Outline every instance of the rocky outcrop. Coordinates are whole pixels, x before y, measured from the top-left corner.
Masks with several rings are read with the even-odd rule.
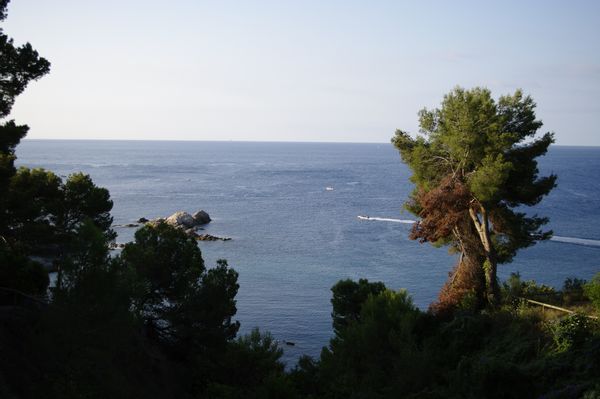
[[[111,227],[118,228],[130,228],[139,227],[139,224],[135,223],[128,223],[126,224],[121,224],[123,225],[116,224]]]
[[[195,227],[198,223],[196,221],[193,216],[186,212],[182,211],[178,211],[165,219],[165,223],[166,223],[175,227],[187,229]]]
[[[201,210],[197,212],[192,216],[198,226],[199,225],[208,224],[211,220],[210,215],[209,217],[208,213],[203,210]]]
[[[208,213],[202,210],[200,210],[192,216],[187,212],[183,211],[179,211],[166,218],[160,218],[149,220],[140,217],[139,222],[148,223],[153,225],[159,223],[164,222],[173,226],[179,228],[186,230],[191,229],[196,229],[200,226],[209,223],[211,219]]]
[[[154,226],[160,223],[164,223],[165,222],[165,218],[157,218],[155,219],[149,220],[149,221],[145,223],[152,226]]]
[[[208,213],[203,210],[201,210],[192,215],[184,211],[179,211],[166,218],[159,218],[147,221],[144,223],[151,225],[155,225],[163,222],[182,230],[189,236],[194,238],[199,241],[228,241],[232,239],[228,237],[219,237],[208,234],[204,234],[198,235],[197,230],[203,230],[200,226],[209,223],[211,219]],[[144,219],[140,217],[140,221]]]
[[[213,236],[209,234],[200,234],[202,235],[197,235],[195,236],[196,240],[201,241],[217,241],[219,240],[224,241],[228,241],[232,239],[228,237],[221,237]]]
[[[197,230],[203,230],[200,226],[207,224],[211,221],[209,214],[203,210],[201,210],[191,215],[184,211],[179,211],[166,218],[158,218],[149,220],[144,217],[138,218],[137,223],[132,223],[112,226],[115,227],[137,227],[141,224],[155,226],[160,223],[165,223],[182,230],[190,237],[194,238],[199,241],[228,241],[232,238],[215,236],[208,234],[198,234]],[[123,249],[125,244],[112,242],[114,243],[109,244],[109,249],[114,250]]]

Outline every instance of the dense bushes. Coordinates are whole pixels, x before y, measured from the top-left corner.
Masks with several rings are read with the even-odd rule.
[[[44,309],[1,330],[3,340],[14,345],[1,353],[6,361],[0,368],[0,393],[7,397],[88,398],[166,397],[199,398],[463,398],[594,397],[600,377],[600,335],[598,323],[582,314],[551,319],[533,310],[524,312],[522,303],[512,301],[517,295],[537,293],[532,282],[519,282],[517,275],[505,284],[506,304],[501,310],[483,313],[465,306],[448,319],[417,310],[406,291],[391,291],[379,282],[342,280],[332,288],[334,337],[318,359],[303,357],[293,369],[286,372],[280,359],[283,352],[271,335],[254,330],[249,335],[234,339],[239,324],[233,322],[238,275],[223,262],[206,270],[198,247],[186,235],[166,225],[142,228],[136,235],[136,241],[127,246],[120,257],[108,257],[105,235],[90,221],[78,228],[79,245],[73,246],[62,273],[62,282],[53,289],[52,302]],[[565,293],[554,290],[558,298]]]
[[[25,318],[12,319],[8,329],[0,329],[8,345],[18,349],[0,350],[5,361],[0,366],[0,391],[21,398],[47,397],[56,398],[202,397],[209,392],[222,393],[227,397],[242,397],[254,392],[256,397],[263,397],[258,393],[281,385],[278,390],[286,390],[280,349],[270,335],[254,333],[234,341],[239,324],[231,320],[236,311],[237,274],[222,260],[214,268],[206,269],[199,249],[195,241],[179,230],[165,224],[144,227],[136,233],[136,241],[127,245],[121,256],[112,257],[108,255],[106,235],[89,219],[79,226],[67,262],[63,263],[56,286],[52,288],[51,301],[42,309],[28,313]],[[9,312],[20,314],[20,306],[9,308]]]
[[[521,312],[519,303],[514,307],[510,304],[511,296],[503,310],[483,313],[469,310],[458,311],[451,319],[442,319],[415,309],[405,291],[395,292],[377,289],[365,297],[362,303],[353,304],[354,309],[359,309],[359,315],[341,329],[337,330],[328,348],[324,348],[319,360],[302,359],[289,376],[303,397],[322,398],[475,398],[580,397],[586,393],[593,395],[595,381],[600,379],[600,329],[594,320],[581,315],[576,315],[549,320],[538,311]],[[374,287],[372,283],[363,280],[358,283],[343,281],[334,286],[334,315],[341,314],[337,309],[346,309],[348,304],[340,303],[339,293],[341,285],[347,293],[349,287]],[[530,281],[524,284],[525,293],[539,292]],[[507,290],[512,285],[523,288],[514,278],[505,285]]]

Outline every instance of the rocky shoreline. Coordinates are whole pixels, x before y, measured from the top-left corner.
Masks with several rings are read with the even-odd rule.
[[[228,241],[232,239],[229,237],[220,237],[207,234],[198,234],[198,230],[203,230],[202,226],[211,222],[211,219],[208,213],[203,210],[200,210],[193,214],[183,211],[179,211],[165,218],[148,219],[144,217],[139,218],[136,223],[129,223],[121,225],[116,225],[113,227],[128,228],[133,228],[138,227],[141,225],[148,225],[153,226],[163,222],[183,231],[189,236],[199,241]],[[120,249],[124,248],[126,244],[120,243],[113,243],[109,246],[111,250]]]

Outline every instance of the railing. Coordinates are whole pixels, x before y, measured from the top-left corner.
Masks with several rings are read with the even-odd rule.
[[[576,312],[571,310],[560,307],[553,305],[537,301],[521,297],[519,297],[519,299],[524,300],[529,303],[541,306],[544,308],[548,308],[564,312],[571,314],[575,314]],[[598,319],[598,317],[584,314],[584,316],[593,319]]]

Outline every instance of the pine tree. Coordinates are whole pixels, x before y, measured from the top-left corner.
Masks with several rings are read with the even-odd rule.
[[[50,64],[47,60],[39,56],[29,43],[19,47],[15,46],[13,40],[4,34],[2,27],[0,27],[0,119],[5,119],[10,113],[16,97],[23,92],[30,81],[38,79],[49,72]],[[28,131],[28,125],[17,125],[12,119],[0,124],[0,229],[6,224],[6,206],[5,201],[10,179],[15,173],[14,162],[16,158],[15,153],[15,148]],[[6,18],[6,11],[9,0],[0,0],[0,22]]]
[[[439,245],[446,245],[460,254],[458,263],[441,293],[434,310],[442,311],[454,308],[470,293],[475,294],[479,304],[495,305],[498,301],[497,264],[511,262],[518,249],[533,245],[536,241],[550,238],[552,231],[542,231],[541,227],[548,222],[547,218],[532,216],[518,210],[521,205],[531,206],[536,204],[555,187],[556,175],[540,177],[536,157],[543,155],[554,141],[552,132],[536,138],[536,133],[543,123],[535,118],[535,102],[518,89],[513,95],[501,96],[496,103],[488,89],[478,88],[468,90],[457,88],[444,97],[440,109],[420,111],[420,135],[414,138],[399,129],[392,140],[403,160],[413,170],[411,180],[416,186],[405,207],[421,218],[413,227],[410,238]]]

